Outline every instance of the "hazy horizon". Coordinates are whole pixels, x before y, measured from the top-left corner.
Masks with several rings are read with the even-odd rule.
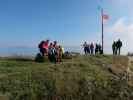
[[[36,47],[9,47],[1,48],[0,46],[0,57],[16,56],[33,56],[34,57],[38,52],[39,54],[39,49]],[[73,46],[75,47],[71,46],[70,47],[68,46],[64,46],[65,50],[66,51],[73,52],[77,52],[81,54],[84,54],[84,49],[80,46]],[[111,49],[105,49],[104,52],[105,50],[105,54],[112,54],[112,53]],[[122,51],[122,55],[127,55],[128,52],[123,53]]]

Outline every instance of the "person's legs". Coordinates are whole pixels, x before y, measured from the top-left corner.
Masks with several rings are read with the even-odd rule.
[[[53,56],[53,61],[56,65],[57,61],[57,58],[55,54]]]
[[[59,62],[62,62],[61,57],[59,57]]]
[[[87,47],[85,47],[85,54],[87,54]]]
[[[120,47],[119,49],[119,56],[120,54]]]
[[[52,55],[50,55],[50,60],[53,64],[54,60],[54,56]]]
[[[92,55],[94,53],[94,49],[92,49]]]
[[[95,48],[95,54],[97,54],[97,50]]]
[[[112,52],[113,50],[113,55],[115,55],[115,49],[113,47]]]
[[[89,50],[88,52],[88,47],[86,47],[86,52],[88,55]]]
[[[100,48],[99,52],[100,56],[102,54],[102,50]]]
[[[117,55],[117,53],[118,49],[116,47],[115,51],[115,55]]]
[[[84,52],[86,55],[86,48],[84,46]]]
[[[90,55],[90,49],[89,47],[88,52]]]
[[[93,54],[93,49],[91,47],[91,54]]]
[[[52,57],[49,53],[48,58],[51,63],[52,61]]]
[[[98,54],[98,49],[96,49],[96,53],[94,54]]]
[[[47,53],[45,52],[47,52],[45,48],[43,48],[43,54],[46,56]]]
[[[62,54],[60,52],[60,62],[62,62]]]
[[[42,56],[44,56],[44,52],[43,48],[40,48],[40,52]]]
[[[113,54],[116,55],[116,49],[114,48],[113,50]]]

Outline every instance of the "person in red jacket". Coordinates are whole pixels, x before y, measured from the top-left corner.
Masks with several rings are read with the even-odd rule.
[[[44,41],[44,42],[42,46],[43,50],[44,50],[44,54],[48,55],[48,50],[49,44],[49,40],[48,40]]]

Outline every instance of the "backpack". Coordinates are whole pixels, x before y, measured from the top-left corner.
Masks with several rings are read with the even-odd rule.
[[[49,54],[52,55],[56,55],[56,49],[54,48],[50,48],[49,50]]]
[[[120,40],[120,47],[122,47],[122,42]]]
[[[44,41],[41,41],[38,46],[38,48],[42,48],[43,42]]]

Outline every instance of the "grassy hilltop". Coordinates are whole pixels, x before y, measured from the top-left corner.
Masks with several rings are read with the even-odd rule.
[[[124,56],[117,57],[109,56],[79,56],[69,60],[65,60],[64,62],[59,64],[43,63],[37,63],[31,60],[24,60],[1,58],[0,61],[0,100],[132,100],[133,98],[133,88],[132,81],[129,82],[125,76],[124,78],[125,69],[129,66],[128,63],[128,58]]]

